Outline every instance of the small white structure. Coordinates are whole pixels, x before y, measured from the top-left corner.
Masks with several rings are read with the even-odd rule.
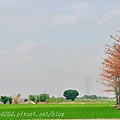
[[[30,100],[24,103],[27,104],[34,104],[36,103]]]

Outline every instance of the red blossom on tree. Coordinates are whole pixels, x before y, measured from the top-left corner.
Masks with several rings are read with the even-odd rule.
[[[115,91],[116,99],[116,104],[120,106],[120,37],[116,36],[116,37],[111,36],[111,37],[114,41],[112,45],[105,45],[105,49],[106,59],[105,57],[102,63],[102,64],[101,68],[100,66],[101,72],[100,76],[99,74],[100,78],[100,82],[104,85],[109,88],[109,89],[102,91],[105,92],[110,92],[114,90]]]

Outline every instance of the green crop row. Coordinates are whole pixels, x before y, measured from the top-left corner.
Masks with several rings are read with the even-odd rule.
[[[43,104],[27,105],[23,105],[17,104],[19,105],[0,105],[0,119],[5,120],[30,119],[92,119],[103,118],[107,119],[116,118],[120,118],[120,111],[115,109],[116,108],[111,107],[111,105],[107,104],[83,104],[85,105],[77,104]]]

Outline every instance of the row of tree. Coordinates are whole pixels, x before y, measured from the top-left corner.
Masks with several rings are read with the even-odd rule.
[[[85,95],[82,97],[79,98],[81,99],[85,99],[98,100],[102,100],[103,98],[103,100],[107,99],[111,99],[109,98],[104,96],[90,95]],[[110,98],[112,99],[114,98]]]
[[[38,95],[31,95],[29,96],[29,100],[31,100],[36,103],[41,102],[47,102],[45,101],[49,102],[47,101],[51,102],[56,99],[56,101],[62,102],[63,100],[63,98],[57,98],[57,99],[54,97],[50,98],[48,94],[42,94]],[[63,94],[64,98],[65,96],[67,100],[71,100],[74,101],[74,99],[80,94],[75,90],[74,90],[68,89],[70,90],[65,90]]]
[[[41,94],[39,95],[29,95],[29,98],[24,100],[24,102],[28,102],[30,100],[34,102],[34,103],[45,102],[61,102],[65,99],[62,97],[63,98],[59,97],[60,98],[51,97],[50,99],[49,94]],[[13,97],[1,96],[1,103],[2,101],[5,105],[8,101],[11,105],[13,101],[14,104],[18,104],[19,102],[19,98],[21,95],[22,94],[17,94],[17,95],[12,98]],[[71,100],[74,101],[75,99],[79,94],[76,90],[74,90],[68,89],[70,90],[65,90],[65,92],[63,94],[64,98],[65,96],[67,100]]]
[[[31,100],[32,101],[36,104],[40,102],[46,102],[47,103],[52,102],[57,103],[62,102],[68,100],[69,100],[73,101],[73,97],[71,100],[71,94],[69,98],[70,99],[66,98],[66,99],[62,97],[57,97],[57,98],[53,96],[54,97],[49,97],[49,95],[47,94],[41,94],[39,95],[29,95],[29,98],[25,98],[24,101],[24,102],[28,102],[28,104]],[[85,95],[81,97],[79,97],[76,99],[77,101],[80,100],[86,100],[84,99],[93,100],[99,100],[104,99],[104,100],[109,98],[107,97],[105,97],[93,95]],[[3,102],[5,105],[6,103],[13,104],[11,103],[17,104],[14,102],[14,98],[5,96],[1,96],[0,98],[2,99],[0,99],[2,103]],[[19,102],[18,100],[18,102],[17,105]],[[111,99],[113,99],[112,97]]]
[[[44,102],[48,99],[50,98],[48,94],[42,94],[38,95],[29,95],[29,100],[30,100],[36,103],[40,102]],[[25,102],[29,101],[27,100],[26,98]]]
[[[61,102],[65,99],[63,97],[59,97],[57,98],[53,96],[54,97],[49,97],[49,95],[47,94],[41,94],[39,95],[29,95],[29,99],[25,99],[25,103],[26,102],[30,100],[34,102],[35,103],[44,102],[48,103],[49,102],[58,102],[56,103]]]

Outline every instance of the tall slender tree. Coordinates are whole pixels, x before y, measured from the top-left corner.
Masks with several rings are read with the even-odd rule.
[[[116,36],[116,37],[111,36],[111,37],[114,41],[112,45],[105,45],[105,49],[106,59],[105,57],[102,63],[102,65],[100,69],[101,69],[100,80],[101,83],[106,86],[110,88],[106,90],[109,91],[109,92],[114,90],[116,97],[116,105],[119,105],[120,107],[120,36]]]

